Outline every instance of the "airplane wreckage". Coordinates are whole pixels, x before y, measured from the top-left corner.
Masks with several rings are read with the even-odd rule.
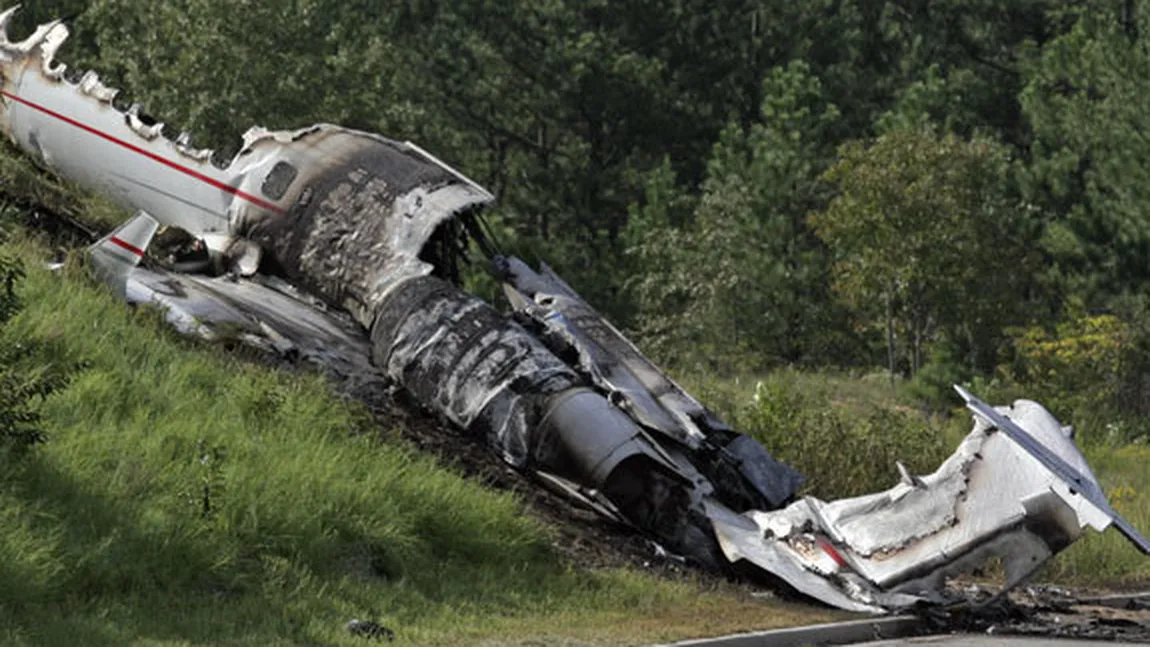
[[[545,265],[537,271],[518,259],[488,254],[511,305],[508,315],[461,289],[457,280],[460,251],[469,238],[488,251],[479,211],[494,199],[488,191],[414,144],[325,124],[290,132],[248,131],[238,154],[225,165],[141,113],[138,104],[123,108],[94,72],[77,73],[54,58],[70,32],[62,22],[45,24],[20,43],[7,40],[13,8],[0,14],[0,129],[40,165],[138,214],[88,250],[96,275],[130,303],[161,305],[169,322],[185,333],[211,338],[225,327],[265,350],[293,353],[338,371],[377,370],[463,433],[479,436],[503,460],[572,500],[635,529],[708,570],[762,574],[836,608],[880,613],[922,602],[945,603],[944,580],[996,557],[1003,560],[1008,589],[1091,529],[1114,527],[1146,554],[1150,543],[1112,508],[1068,429],[1034,401],[992,408],[958,387],[974,417],[974,430],[933,474],[918,476],[901,469],[901,482],[883,492],[833,502],[795,496],[803,478],[750,438],[730,428],[679,387]],[[164,262],[144,258],[160,227],[185,233]]]

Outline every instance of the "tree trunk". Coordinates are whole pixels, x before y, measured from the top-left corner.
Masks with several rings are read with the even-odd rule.
[[[893,388],[895,384],[895,358],[894,341],[895,343],[894,330],[893,303],[891,295],[888,293],[886,297],[887,338],[888,360],[888,368],[891,387]]]
[[[922,363],[921,355],[922,335],[923,337],[922,328],[917,322],[914,324],[913,337],[912,362],[910,377],[913,378],[917,373],[921,367]]]

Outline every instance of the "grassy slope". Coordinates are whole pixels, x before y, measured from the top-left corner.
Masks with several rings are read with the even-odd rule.
[[[356,406],[333,397],[319,378],[248,367],[211,348],[178,339],[147,312],[133,313],[74,270],[60,277],[37,268],[46,250],[23,242],[18,251],[28,259],[27,306],[0,340],[11,344],[31,336],[49,340],[52,356],[90,363],[65,391],[52,396],[41,406],[50,440],[22,460],[4,459],[0,475],[0,643],[15,644],[155,644],[363,644],[341,628],[350,618],[373,618],[397,631],[401,641],[443,645],[519,636],[552,641],[561,636],[601,643],[642,642],[828,619],[830,613],[800,607],[757,603],[730,591],[701,594],[695,585],[669,583],[631,572],[581,572],[562,565],[550,548],[547,531],[525,516],[515,498],[482,489],[370,428]]]

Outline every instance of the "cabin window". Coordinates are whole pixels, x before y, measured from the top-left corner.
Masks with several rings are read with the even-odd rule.
[[[281,161],[276,163],[266,177],[261,188],[262,193],[268,198],[272,200],[279,200],[284,197],[288,189],[298,174],[298,170],[288,162]]]

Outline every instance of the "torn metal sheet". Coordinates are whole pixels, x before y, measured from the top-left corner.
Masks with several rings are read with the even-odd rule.
[[[702,567],[779,581],[824,603],[853,611],[876,612],[944,598],[945,578],[999,556],[1012,587],[1080,536],[1087,525],[1099,531],[1114,525],[1145,552],[1147,540],[1113,511],[1073,440],[1044,408],[1026,400],[996,411],[959,390],[977,416],[974,429],[949,459],[930,475],[909,475],[886,492],[840,500],[794,499],[802,478],[752,439],[729,427],[683,390],[549,268],[536,271],[517,259],[494,255],[479,226],[479,212],[494,196],[417,145],[326,124],[290,131],[249,130],[235,159],[221,164],[133,106],[123,111],[112,104],[118,92],[101,84],[96,73],[72,74],[54,57],[69,33],[65,25],[52,22],[17,44],[7,39],[13,9],[0,13],[0,130],[45,168],[142,213],[90,249],[91,266],[123,299],[161,307],[175,328],[210,339],[228,335],[272,352],[298,354],[343,374],[385,377],[454,427],[482,439],[505,462],[606,517],[624,522]],[[491,261],[515,312],[508,316],[460,287],[457,275],[473,240]],[[163,235],[180,245],[164,264],[140,262]]]
[[[1023,450],[1042,464],[1062,482],[1055,484],[1059,497],[1075,508],[1075,512],[1097,531],[1102,531],[1112,524],[1144,554],[1150,554],[1150,541],[1129,522],[1113,509],[1085,459],[1073,444],[1070,432],[1060,427],[1056,432],[1051,424],[1038,426],[1033,432],[1028,431],[1002,412],[988,406],[960,386],[954,387],[975,414],[1007,435]],[[1072,441],[1067,443],[1063,436]]]
[[[362,329],[345,313],[332,309],[276,277],[256,276],[249,279],[230,275],[217,277],[175,272],[156,267],[140,267],[145,252],[158,229],[158,224],[149,214],[141,213],[90,247],[88,254],[93,271],[129,303],[160,308],[168,322],[180,332],[210,340],[234,339],[259,349],[294,359],[301,359],[330,370],[342,378],[382,380],[382,375],[370,361],[370,341]]]
[[[898,593],[929,600],[938,598],[948,577],[970,570],[997,556],[1003,560],[1009,588],[1021,582],[1055,554],[1076,540],[1087,525],[1100,531],[1119,518],[1102,499],[1105,509],[1093,500],[1101,488],[1067,431],[1043,406],[1022,399],[1010,407],[992,409],[967,392],[961,391],[977,414],[974,428],[957,450],[935,473],[905,480],[886,492],[830,502],[807,497],[781,510],[750,513],[765,540],[795,549],[796,559],[809,571],[825,573],[829,580],[850,581],[853,599],[880,601],[883,594]],[[1073,487],[1068,486],[1067,468],[1073,470]],[[1018,436],[1027,440],[1025,445],[1014,440]]]
[[[544,341],[559,356],[578,356],[577,368],[585,377],[608,395],[614,405],[624,410],[645,428],[682,447],[682,451],[691,456],[691,461],[708,479],[720,485],[720,492],[731,504],[745,507],[777,507],[792,498],[802,483],[801,475],[776,460],[756,442],[735,432],[660,370],[614,327],[584,301],[546,266],[538,274],[519,259],[499,257],[495,264],[513,306],[536,324]]]

